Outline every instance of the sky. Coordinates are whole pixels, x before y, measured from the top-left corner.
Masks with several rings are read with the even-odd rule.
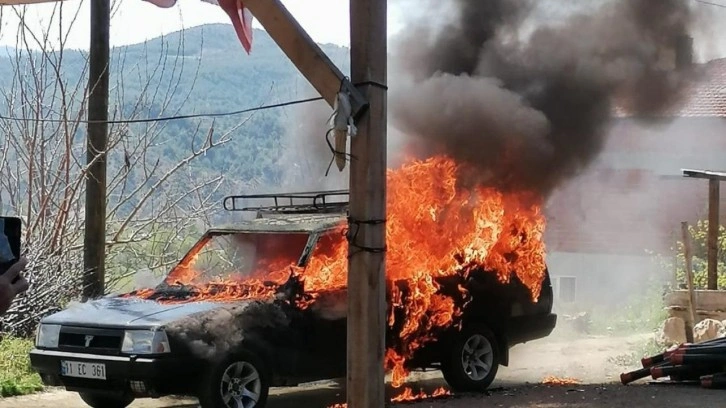
[[[113,6],[110,39],[112,47],[137,43],[186,28],[212,23],[230,23],[229,17],[218,6],[197,0],[179,0],[173,8],[164,9],[142,0],[112,0]],[[320,43],[331,43],[349,46],[348,0],[283,0],[284,4],[308,32],[314,40]],[[60,20],[54,13],[60,3],[42,3],[20,7],[0,6],[2,17],[0,21],[0,46],[15,46],[17,29],[20,21],[17,11],[24,9],[26,13],[25,20],[34,32],[41,32],[52,20],[54,28],[49,38],[58,37],[58,24]],[[62,2],[64,31],[68,31],[68,26],[72,26],[65,48],[88,49],[90,28],[89,17],[91,0],[66,0]],[[400,26],[396,10],[389,10],[389,33],[393,34]],[[262,28],[256,20],[255,28]]]

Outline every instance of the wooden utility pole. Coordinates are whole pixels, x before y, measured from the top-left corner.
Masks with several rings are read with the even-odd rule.
[[[262,25],[270,36],[287,56],[300,72],[320,94],[330,106],[334,107],[337,96],[341,90],[349,94],[352,107],[352,113],[355,118],[366,107],[367,103],[359,92],[307,33],[284,6],[280,0],[245,0],[244,5]]]
[[[684,245],[684,254],[686,279],[689,297],[688,299],[691,321],[686,324],[686,338],[688,342],[693,342],[693,327],[698,323],[696,310],[697,306],[695,298],[695,294],[693,274],[692,263],[692,238],[689,231],[688,222],[682,222],[681,226],[683,243]]]
[[[387,127],[387,0],[350,0],[351,58],[351,81],[359,85],[370,106],[368,110],[358,123],[358,134],[352,138],[351,147],[350,188],[350,253],[348,273],[347,364],[347,403],[349,408],[379,408],[385,406],[384,383],[385,320],[386,305],[385,298],[385,243]]]
[[[720,181],[716,179],[709,179],[709,214],[708,237],[708,248],[707,252],[708,262],[708,290],[717,290],[718,282],[718,275],[717,271],[718,259],[718,238],[720,222],[719,218],[720,196]]]
[[[109,39],[110,23],[110,0],[91,0],[90,5],[90,32],[88,102],[87,118],[89,122],[87,126],[87,161],[85,217],[83,295],[84,301],[103,295],[105,285],[106,202],[107,179],[106,174],[106,148],[107,150],[110,51]]]
[[[358,132],[351,142],[350,193],[350,256],[348,274],[347,365],[347,402],[349,408],[377,408],[385,406],[384,385],[385,318],[385,250],[387,123],[387,0],[350,0],[351,38],[351,81],[347,80],[337,67],[330,61],[279,0],[245,0],[244,4],[259,21],[278,45],[327,102],[333,107],[339,91],[349,96]]]

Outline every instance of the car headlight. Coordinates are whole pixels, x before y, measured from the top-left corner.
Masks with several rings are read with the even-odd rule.
[[[166,334],[163,330],[127,330],[125,332],[121,352],[129,354],[151,354],[170,353],[170,348],[168,338]]]
[[[59,343],[59,338],[61,327],[61,325],[49,324],[40,324],[37,331],[36,340],[36,347],[45,348],[57,348]]]

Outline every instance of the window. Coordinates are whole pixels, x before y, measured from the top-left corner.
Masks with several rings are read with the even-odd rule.
[[[211,236],[206,242],[202,241],[197,252],[190,253],[169,275],[166,281],[170,284],[177,282],[185,284],[202,284],[229,280],[240,281],[251,279],[269,280],[282,283],[290,276],[290,267],[296,266],[308,239],[308,234],[274,233],[230,233]]]

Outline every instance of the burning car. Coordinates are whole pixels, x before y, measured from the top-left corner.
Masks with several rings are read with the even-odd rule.
[[[127,407],[135,398],[186,395],[198,397],[203,408],[240,407],[265,407],[269,388],[346,376],[346,290],[349,229],[346,216],[347,191],[226,197],[225,209],[258,212],[255,219],[207,231],[158,286],[78,304],[42,319],[30,359],[45,384],[79,392],[83,400],[92,407]],[[454,195],[443,195],[448,203],[432,203],[422,212],[397,213],[402,197],[400,189],[389,197],[387,276],[388,323],[386,337],[386,369],[392,372],[393,385],[400,388],[411,370],[440,369],[453,391],[485,391],[494,379],[499,365],[508,365],[511,346],[550,335],[557,321],[552,311],[553,296],[541,241],[541,217],[534,206],[499,195],[490,200],[490,191],[468,191],[466,206]],[[238,207],[239,200],[273,199],[273,206]]]

